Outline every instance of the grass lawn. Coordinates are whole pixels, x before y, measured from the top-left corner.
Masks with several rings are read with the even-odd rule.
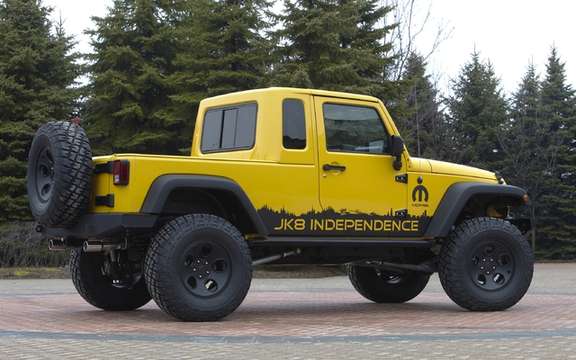
[[[14,267],[12,268],[0,268],[0,279],[64,279],[70,277],[68,269],[60,267],[57,268],[53,267]]]

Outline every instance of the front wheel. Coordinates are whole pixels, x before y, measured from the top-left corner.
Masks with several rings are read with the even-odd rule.
[[[348,266],[348,275],[351,282],[355,289],[363,296],[368,299],[377,303],[403,303],[412,299],[421,293],[427,285],[429,278],[429,274],[414,272],[405,272],[401,273],[388,271],[371,267],[355,265]]]
[[[504,220],[492,218],[475,218],[466,221],[459,225],[442,245],[439,258],[439,277],[442,285],[448,296],[457,304],[464,308],[474,311],[496,311],[506,309],[516,304],[526,293],[532,281],[534,257],[528,242],[516,227]]]

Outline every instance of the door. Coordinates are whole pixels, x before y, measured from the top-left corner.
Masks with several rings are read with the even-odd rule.
[[[415,235],[419,230],[419,221],[406,215],[407,199],[407,185],[396,176],[405,174],[406,165],[404,160],[401,169],[393,170],[393,158],[389,152],[390,135],[393,131],[383,120],[385,115],[381,112],[377,103],[332,98],[314,97],[318,140],[319,195],[322,211],[312,223],[312,230],[331,235],[396,237]]]

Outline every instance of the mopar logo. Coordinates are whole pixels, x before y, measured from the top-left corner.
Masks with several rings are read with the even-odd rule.
[[[427,202],[429,198],[429,194],[428,191],[425,186],[422,185],[423,180],[420,176],[417,181],[419,185],[415,186],[415,187],[412,192],[412,198],[413,202]]]

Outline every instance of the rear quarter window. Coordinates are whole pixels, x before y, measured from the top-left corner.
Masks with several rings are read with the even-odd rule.
[[[257,110],[257,105],[253,103],[210,109],[205,113],[201,141],[201,150],[203,153],[212,152],[220,152],[251,149],[254,145],[255,141]]]

